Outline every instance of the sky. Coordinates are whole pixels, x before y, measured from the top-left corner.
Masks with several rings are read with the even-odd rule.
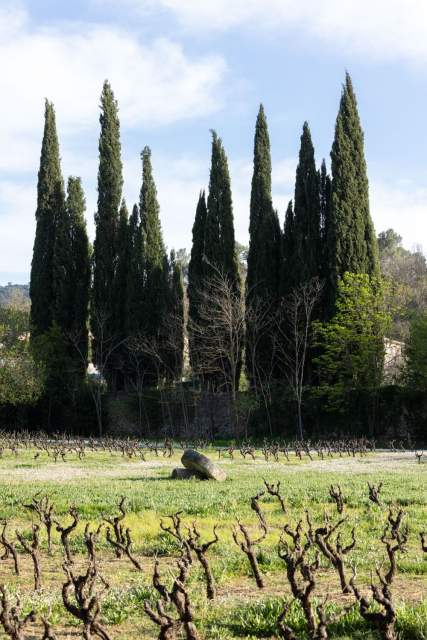
[[[309,121],[319,166],[323,157],[328,165],[342,85],[347,69],[353,78],[364,134],[370,186],[371,212],[377,232],[393,227],[402,237],[405,248],[427,247],[427,1],[418,0],[282,0],[76,0],[67,3],[54,0],[0,0],[0,93],[2,100],[0,123],[0,283],[29,281],[35,227],[36,187],[43,126],[44,98],[55,104],[64,180],[70,175],[81,176],[86,195],[88,231],[93,240],[98,155],[99,99],[104,80],[109,79],[119,104],[125,195],[129,208],[138,200],[141,183],[140,153],[145,144],[151,147],[165,242],[169,249],[191,248],[191,231],[199,190],[208,186],[212,128],[222,139],[229,159],[237,241],[247,244],[255,119],[261,101],[267,114],[272,151],[274,204],[282,221],[287,202],[292,197],[302,124]]]

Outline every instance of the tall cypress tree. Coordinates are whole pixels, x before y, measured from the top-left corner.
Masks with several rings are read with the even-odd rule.
[[[329,277],[328,256],[328,240],[330,223],[331,205],[331,178],[327,171],[325,159],[323,159],[319,173],[320,207],[321,233],[321,276],[322,280],[326,285],[326,297],[322,296],[322,302],[321,317],[326,318],[328,313],[327,306],[327,298]]]
[[[167,313],[168,323],[168,338],[166,344],[166,356],[168,360],[167,375],[172,382],[178,380],[182,377],[183,369],[184,343],[184,287],[181,264],[176,259],[175,251],[171,251],[169,263],[169,292]]]
[[[214,267],[230,280],[236,291],[240,292],[240,280],[238,263],[235,246],[234,222],[233,215],[231,185],[228,166],[228,162],[222,142],[214,130],[212,136],[212,148],[209,191],[207,202],[207,213],[205,229],[205,245],[204,254],[206,258],[206,276],[211,276],[215,271]]]
[[[326,243],[328,232],[330,214],[331,192],[331,179],[327,171],[325,159],[323,159],[319,173],[320,206],[321,234],[322,243]]]
[[[296,284],[293,268],[293,263],[295,252],[295,239],[293,201],[289,201],[285,215],[283,236],[282,243],[282,262],[280,288],[280,293],[282,298],[287,297]]]
[[[54,280],[55,306],[53,318],[58,334],[62,334],[62,340],[70,362],[69,372],[70,376],[84,377],[87,365],[88,349],[88,315],[90,276],[90,251],[84,214],[86,206],[80,177],[68,177],[67,196],[64,209],[64,214],[58,222],[55,245],[53,274]]]
[[[150,149],[146,146],[141,153],[142,165],[142,183],[140,195],[140,212],[143,248],[144,248],[144,282],[142,306],[141,329],[146,337],[158,338],[161,343],[162,334],[165,330],[165,313],[167,305],[168,291],[168,262],[163,240],[159,213],[160,209],[157,198],[157,191],[153,176]],[[156,383],[154,362],[153,361],[152,374],[152,383]]]
[[[117,261],[114,276],[113,306],[114,318],[114,331],[120,340],[125,338],[127,288],[129,261],[129,217],[125,199],[123,199],[120,209],[119,216],[119,222],[117,234]]]
[[[95,215],[96,234],[94,243],[93,266],[92,313],[92,331],[94,338],[94,356],[97,360],[97,344],[101,336],[101,323],[103,335],[110,343],[115,340],[114,329],[114,279],[117,260],[117,234],[119,223],[119,211],[123,183],[120,136],[120,127],[118,115],[118,106],[109,82],[105,81],[101,97],[101,111],[100,118],[101,130],[99,142],[98,201],[97,211]]]
[[[212,148],[211,163],[205,234],[204,254],[205,258],[204,286],[209,288],[209,279],[218,276],[227,279],[229,285],[236,296],[241,296],[241,286],[238,262],[235,243],[231,185],[226,154],[221,140],[213,130],[212,135]],[[223,374],[219,377],[215,375],[206,377],[205,382],[210,383],[215,387],[224,384]],[[224,331],[224,336],[218,335],[217,339],[224,347],[230,338],[229,333]],[[233,387],[236,391],[240,374],[240,364],[235,368],[235,378]],[[221,362],[220,370],[229,372],[231,367],[229,362]],[[241,353],[234,353],[234,363],[240,363],[241,357]],[[226,374],[227,386],[230,381]]]
[[[69,177],[68,182],[66,208],[70,226],[70,236],[72,275],[70,279],[71,285],[72,315],[72,322],[70,326],[70,331],[77,341],[78,353],[73,352],[72,356],[76,363],[76,368],[81,376],[85,376],[88,354],[88,328],[89,300],[91,269],[90,260],[90,246],[88,238],[85,217],[86,204],[80,178],[76,177]]]
[[[347,72],[335,128],[335,137],[332,148],[331,155],[332,180],[330,222],[328,230],[328,282],[330,311],[333,312],[338,280],[345,272],[378,274],[379,269],[377,241],[370,213],[367,171],[364,150],[364,138],[357,107],[357,103],[350,76]]]
[[[189,342],[190,362],[193,370],[198,371],[198,360],[199,348],[196,336],[192,330],[192,325],[198,325],[200,321],[199,307],[200,305],[200,292],[203,284],[205,264],[204,260],[205,244],[205,231],[207,212],[205,192],[201,191],[199,195],[194,222],[192,230],[192,245],[188,271],[188,286],[187,290],[189,303],[189,308],[188,312],[189,320],[188,328]]]
[[[293,263],[294,283],[297,286],[306,282],[315,277],[320,276],[321,266],[321,232],[319,178],[315,163],[314,151],[308,122],[304,122],[299,155],[299,161],[296,172],[294,207],[294,259]]]
[[[126,315],[127,293],[129,262],[130,258],[129,253],[129,217],[125,199],[123,199],[120,209],[119,216],[119,221],[117,233],[117,259],[114,276],[113,287],[113,332],[118,345],[113,354],[113,361],[112,365],[115,369],[115,378],[117,387],[122,388],[124,380],[124,376],[125,362],[127,354],[126,348],[123,341],[126,339],[126,326],[127,322]]]
[[[141,328],[142,306],[142,302],[144,282],[144,250],[142,232],[140,221],[138,204],[134,204],[129,220],[128,237],[128,262],[126,292],[126,307],[125,320],[126,334],[129,336],[134,336],[138,334]]]
[[[32,337],[42,334],[51,328],[55,311],[54,270],[54,263],[55,243],[59,221],[64,217],[65,207],[65,198],[63,182],[60,166],[59,146],[56,128],[54,105],[46,100],[45,105],[45,121],[37,189],[36,230],[30,280],[31,314]]]
[[[257,309],[274,307],[277,302],[279,294],[281,247],[281,233],[277,214],[272,205],[271,188],[271,168],[270,145],[267,123],[263,107],[261,104],[256,123],[254,143],[254,165],[252,181],[250,205],[249,245],[246,286],[247,329],[246,364],[247,375],[254,385],[254,375],[268,375],[272,360],[272,351],[271,336],[266,336],[265,327],[259,326]],[[263,332],[263,339],[260,338],[259,332]]]

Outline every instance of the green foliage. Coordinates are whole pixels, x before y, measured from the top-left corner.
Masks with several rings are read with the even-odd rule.
[[[129,228],[128,235],[129,247],[128,251],[129,259],[129,263],[127,275],[126,294],[126,332],[128,336],[136,335],[139,331],[142,305],[142,294],[144,283],[144,251],[142,231],[139,221],[139,209],[135,203],[129,221]]]
[[[282,244],[282,259],[281,274],[280,291],[282,297],[287,297],[293,289],[293,258],[295,250],[295,225],[293,207],[293,202],[289,200],[285,216],[283,237]]]
[[[383,376],[384,354],[384,338],[390,326],[391,312],[389,305],[387,284],[380,279],[363,274],[346,273],[339,282],[335,316],[327,323],[313,322],[314,343],[321,353],[314,361],[318,365],[320,384],[318,392],[326,394],[333,408],[342,408],[343,397],[349,391],[356,389],[376,389],[381,383]]]
[[[44,373],[42,367],[37,365],[29,346],[29,317],[27,312],[12,307],[0,308],[0,405],[16,405],[34,404],[39,398],[43,391]]]
[[[187,291],[189,303],[189,324],[188,329],[189,337],[190,359],[191,364],[194,370],[198,370],[198,356],[200,348],[197,342],[197,337],[192,330],[191,325],[198,325],[200,321],[200,303],[201,305],[200,292],[203,285],[205,262],[204,264],[205,241],[205,229],[207,214],[205,191],[200,191],[192,232],[192,246],[190,260],[188,270],[188,286]]]
[[[409,339],[406,349],[406,357],[407,361],[406,368],[406,372],[407,382],[411,388],[427,392],[427,312],[425,311],[416,317],[411,322]]]
[[[170,267],[168,279],[169,287],[167,304],[168,328],[168,333],[165,343],[166,374],[171,382],[178,380],[182,377],[184,362],[184,289],[183,276],[180,262],[178,262],[174,251],[171,251],[169,263]]]
[[[38,335],[49,329],[54,318],[55,304],[54,278],[55,244],[58,227],[62,227],[63,220],[65,213],[65,201],[63,181],[60,167],[59,146],[56,128],[55,112],[52,103],[45,101],[45,121],[37,189],[36,229],[31,270],[30,286],[32,335]]]
[[[277,213],[273,208],[271,192],[271,168],[270,145],[267,123],[263,107],[260,105],[255,131],[253,171],[251,192],[249,234],[250,238],[247,265],[246,292],[246,306],[248,311],[246,315],[247,342],[246,347],[246,371],[252,385],[256,384],[258,375],[268,376],[270,372],[273,349],[271,336],[266,335],[265,326],[261,327],[256,309],[261,313],[270,313],[277,303],[279,295],[281,251],[281,233]]]
[[[25,285],[8,283],[7,285],[1,286],[0,284],[0,307],[6,306],[7,307],[21,308],[29,310],[30,308],[29,289],[29,285]]]
[[[54,271],[55,301],[54,321],[63,334],[63,338],[71,360],[75,363],[75,372],[80,371],[80,377],[84,378],[86,370],[88,353],[88,325],[90,273],[90,250],[84,214],[86,206],[80,178],[69,176],[64,218],[58,228],[57,238],[55,244],[55,267]]]
[[[93,275],[91,327],[94,338],[94,357],[96,362],[99,358],[97,351],[97,344],[101,339],[101,333],[109,339],[114,339],[113,309],[114,299],[114,279],[117,260],[117,234],[119,223],[119,211],[123,183],[120,136],[120,125],[118,115],[118,106],[110,85],[106,80],[101,96],[101,110],[100,119],[101,131],[99,141],[98,200],[98,204],[95,219],[96,232],[95,236],[93,258]]]
[[[140,319],[140,327],[145,336],[157,337],[163,321],[167,303],[168,269],[166,253],[163,241],[159,214],[160,210],[157,198],[157,191],[153,176],[151,160],[151,150],[146,146],[141,153],[142,165],[142,182],[139,207],[140,215],[144,264],[144,287],[142,293],[142,315]]]
[[[294,201],[294,241],[293,270],[294,286],[299,286],[315,277],[319,277],[321,269],[320,210],[320,200],[319,177],[315,164],[314,149],[312,142],[310,130],[307,121],[303,127],[299,157],[299,161],[296,172],[295,194]]]
[[[347,73],[335,127],[335,136],[331,153],[332,180],[330,221],[328,225],[328,259],[327,263],[328,271],[327,283],[330,311],[333,312],[339,278],[347,272],[356,273],[364,273],[375,276],[379,274],[378,251],[377,242],[370,214],[367,171],[364,153],[364,138],[357,107],[357,103],[350,77]]]
[[[391,337],[399,340],[406,341],[408,337],[411,320],[427,308],[427,262],[425,256],[420,248],[410,251],[401,246],[402,239],[392,228],[380,233],[378,237],[381,271],[382,275],[391,281],[394,285],[399,302],[399,307],[393,319]]]
[[[208,278],[217,274],[217,270],[232,283],[236,291],[240,291],[240,282],[238,262],[236,252],[232,201],[231,186],[227,158],[221,140],[213,130],[212,135],[212,148],[209,190],[207,201],[207,213],[205,225],[204,254],[206,262],[204,276]]]

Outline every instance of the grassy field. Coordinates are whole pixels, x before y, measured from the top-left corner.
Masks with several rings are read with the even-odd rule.
[[[356,545],[345,559],[356,567],[358,584],[366,591],[375,563],[384,561],[385,553],[380,539],[387,517],[389,504],[404,508],[409,535],[405,553],[398,556],[398,572],[393,589],[398,611],[397,627],[401,638],[427,639],[427,557],[421,548],[419,533],[427,530],[427,464],[418,464],[413,453],[378,452],[361,457],[339,457],[301,461],[291,454],[290,461],[266,462],[259,451],[255,460],[223,457],[219,462],[229,476],[224,483],[194,480],[170,480],[171,468],[179,466],[180,450],[171,459],[149,453],[146,461],[125,459],[119,453],[89,452],[82,461],[74,454],[56,463],[43,452],[36,460],[34,451],[22,449],[16,456],[6,451],[0,461],[0,518],[8,520],[8,535],[12,540],[16,529],[28,536],[37,517],[24,507],[38,491],[48,496],[54,505],[56,517],[62,524],[72,522],[67,510],[74,504],[82,519],[70,539],[78,570],[85,565],[84,527],[88,521],[96,527],[104,516],[115,515],[121,497],[125,495],[128,514],[124,523],[132,532],[134,553],[144,569],[139,573],[127,559],[117,559],[102,533],[98,545],[99,567],[110,586],[102,605],[102,619],[111,638],[125,640],[156,638],[159,631],[142,610],[145,599],[155,603],[156,596],[152,586],[152,573],[155,556],[159,558],[161,573],[169,584],[176,573],[177,543],[160,528],[160,518],[182,510],[183,523],[197,522],[205,540],[211,538],[214,525],[218,525],[219,542],[208,551],[218,590],[217,598],[212,602],[206,600],[204,578],[196,561],[191,569],[190,590],[200,637],[212,640],[230,640],[234,638],[274,638],[276,633],[276,622],[285,598],[290,596],[284,565],[277,552],[279,537],[285,522],[293,526],[309,512],[313,523],[319,527],[326,511],[336,520],[336,507],[329,495],[329,485],[339,483],[346,498],[344,514],[348,519],[341,527],[344,541],[350,540],[351,529],[355,527]],[[32,560],[17,543],[22,575],[13,575],[11,558],[0,562],[0,582],[6,585],[10,593],[19,592],[24,612],[32,608],[51,619],[57,639],[82,637],[79,625],[62,606],[61,587],[64,581],[62,548],[55,530],[52,556],[47,553],[45,531],[42,530],[42,590],[33,592]],[[321,599],[329,592],[327,608],[331,612],[346,608],[347,612],[331,625],[331,638],[377,638],[354,606],[354,596],[341,594],[336,573],[324,558],[315,594]],[[268,524],[268,533],[256,555],[265,580],[265,589],[256,588],[247,558],[233,541],[232,530],[238,518],[247,525],[255,537],[259,533],[256,515],[250,505],[250,499],[264,488],[263,479],[273,483],[279,480],[288,513],[284,515],[275,497],[266,494],[259,500]],[[383,482],[380,507],[368,500],[367,481],[377,484]],[[289,615],[304,638],[303,618],[297,606],[292,606]],[[41,638],[41,626],[35,624],[29,627],[26,638]],[[216,450],[204,452],[217,460]]]

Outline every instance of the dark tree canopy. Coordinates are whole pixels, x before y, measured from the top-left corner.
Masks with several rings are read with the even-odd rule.
[[[94,244],[93,263],[92,318],[92,332],[94,336],[94,351],[96,359],[96,343],[99,338],[100,326],[101,321],[105,324],[104,331],[110,341],[114,341],[114,281],[117,262],[117,236],[119,224],[119,210],[121,202],[123,185],[120,134],[120,125],[118,115],[118,106],[110,85],[106,80],[103,87],[101,98],[101,110],[100,119],[101,131],[99,141],[98,200],[98,204],[95,219],[96,232]]]
[[[37,189],[36,229],[31,270],[30,286],[32,335],[35,336],[43,333],[51,327],[54,317],[55,310],[54,267],[55,245],[58,226],[62,229],[64,225],[65,207],[65,198],[63,181],[60,165],[59,146],[56,128],[54,105],[46,100],[45,105],[45,121]]]
[[[330,298],[333,309],[338,280],[346,272],[378,275],[379,269],[377,241],[370,213],[367,171],[364,150],[364,138],[359,117],[356,98],[350,77],[347,73],[341,97],[340,105],[335,127],[335,136],[331,153],[332,180],[330,222],[328,229],[328,285],[331,291]]]

